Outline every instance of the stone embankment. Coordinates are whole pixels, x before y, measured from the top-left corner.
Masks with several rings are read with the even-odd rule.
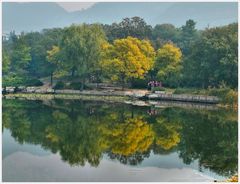
[[[147,99],[152,100],[157,100],[174,101],[181,101],[188,102],[205,103],[209,103],[216,104],[220,101],[219,100],[217,97],[213,96],[198,95],[184,94],[175,94],[157,93],[153,93],[151,94],[147,94],[146,97]]]
[[[31,87],[25,87],[21,86],[19,87],[7,87],[3,89],[3,94],[25,93],[34,94],[63,94],[76,95],[97,96],[102,96],[129,97],[135,99],[147,100],[156,101],[177,101],[182,102],[203,103],[216,104],[220,101],[217,97],[211,96],[198,95],[184,94],[170,94],[163,92],[157,91],[154,93],[152,93],[146,90],[135,90],[129,89],[124,91],[111,89],[105,90],[82,90],[84,91],[76,90],[65,89],[63,90],[55,90],[51,88]]]

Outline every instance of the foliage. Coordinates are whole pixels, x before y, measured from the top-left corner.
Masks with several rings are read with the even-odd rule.
[[[145,77],[144,79],[132,79],[131,82],[131,88],[140,89],[146,89],[147,83],[148,85],[148,81]]]
[[[184,76],[184,82],[186,86],[198,86],[203,88],[212,87],[219,87],[220,84],[224,82],[228,86],[232,88],[237,88],[237,54],[237,24],[231,24],[226,26],[208,29],[202,32],[201,37],[192,45],[191,50],[191,54],[186,57],[183,74]]]
[[[238,92],[232,89],[226,87],[224,88],[213,88],[209,90],[209,95],[211,95],[219,97],[221,99],[221,103],[226,104],[232,105],[233,106],[237,106],[238,102]]]
[[[163,91],[167,90],[163,87],[158,87],[160,86],[156,87],[153,87],[152,91],[153,89],[153,92],[158,91]]]
[[[115,154],[123,155],[127,156],[132,155],[138,152],[143,152],[147,150],[152,143],[153,139],[153,133],[150,125],[147,124],[147,122],[144,122],[141,117],[137,117],[139,118],[135,118],[127,119],[127,121],[123,123],[121,123],[113,127],[108,134],[109,134],[109,140],[112,140],[110,146],[111,152]]]
[[[6,51],[6,49],[3,49],[2,56],[2,72],[4,76],[9,70],[10,66],[10,59],[9,55]]]
[[[55,84],[54,89],[64,89],[65,85],[66,84],[62,81],[59,81]]]
[[[40,80],[35,78],[30,78],[22,77],[12,74],[14,75],[9,75],[3,78],[3,87],[10,86],[16,86],[14,87],[23,86],[42,86],[43,84]]]
[[[238,182],[238,175],[235,175],[233,176],[226,181],[227,182]]]
[[[123,86],[127,83],[136,88],[145,88],[144,84],[149,81],[160,79],[166,87],[197,88],[220,88],[221,84],[225,82],[226,88],[237,89],[238,79],[237,75],[238,71],[238,24],[234,23],[224,26],[212,28],[207,28],[204,30],[197,30],[195,21],[190,19],[186,21],[185,25],[177,28],[170,24],[158,24],[153,27],[139,17],[134,17],[130,18],[125,18],[120,22],[109,25],[95,24],[86,24],[74,25],[64,28],[43,29],[39,32],[22,33],[16,36],[15,32],[11,32],[8,40],[3,40],[3,55],[2,59],[3,73],[3,80],[8,80],[16,74],[19,78],[28,78],[39,79],[51,76],[51,84],[54,78],[67,78],[73,76],[70,82],[74,82],[76,76],[81,82],[81,88],[82,90],[87,82],[106,82],[111,78],[113,82],[117,81]],[[234,101],[229,98],[225,101]],[[156,49],[156,61],[154,55]],[[14,77],[13,81],[18,79]]]
[[[81,82],[72,82],[66,87],[69,89],[80,90],[83,85]],[[89,87],[85,85],[84,84],[84,89],[89,89]]]
[[[114,41],[113,45],[109,44],[105,44],[103,47],[103,52],[104,52],[102,61],[101,65],[106,74],[111,77],[112,80],[121,82],[122,86],[132,78],[138,78],[143,79],[145,74],[153,67],[155,52],[149,41],[145,40],[140,40],[132,37],[128,37],[125,39],[119,39]]]
[[[157,24],[154,28],[152,33],[152,37],[153,41],[154,44],[157,49],[161,47],[168,42],[174,42],[176,43],[178,39],[180,32],[178,29],[176,29],[174,25],[170,24]]]
[[[17,40],[13,45],[13,50],[11,54],[11,70],[19,74],[20,75],[26,74],[27,72],[27,68],[31,59],[30,50],[31,48],[27,46],[25,40],[24,35],[20,35],[20,36]]]
[[[30,78],[32,79],[29,79],[27,80],[25,85],[28,86],[42,86],[43,85],[43,81],[42,83],[39,79]]]
[[[180,142],[180,136],[179,131],[181,127],[178,123],[172,122],[168,122],[170,121],[166,118],[159,118],[155,120],[157,121],[156,122],[153,127],[155,134],[155,144],[165,150],[170,150]]]
[[[59,55],[60,49],[58,46],[53,46],[51,50],[47,51],[47,60],[53,65],[54,65],[53,67],[55,68],[59,65],[60,57]]]
[[[180,32],[180,36],[178,38],[177,43],[180,48],[181,48],[183,55],[187,56],[188,55],[191,53],[192,47],[195,42],[198,38],[199,37],[199,33],[195,27],[196,23],[194,20],[190,19],[188,20],[187,20],[185,25],[181,27]]]
[[[51,29],[44,29],[40,32],[34,32],[26,33],[25,36],[26,42],[29,47],[31,47],[31,52],[30,50],[31,58],[32,58],[29,64],[29,66],[28,70],[30,75],[32,76],[45,77],[51,75],[53,68],[52,64],[47,60],[47,51],[52,49],[53,46],[57,46],[59,43],[62,37],[63,30],[60,28],[53,28]]]
[[[177,82],[177,78],[179,78],[179,74],[181,69],[181,60],[182,54],[180,49],[172,44],[165,44],[164,46],[157,51],[157,54],[154,69],[157,73],[157,78],[161,81],[163,81],[169,85],[177,85],[178,81]]]
[[[63,37],[60,46],[61,54],[63,62],[65,69],[70,70],[73,77],[75,75],[75,71],[82,81],[81,82],[84,86],[86,78],[90,76],[91,73],[95,70],[98,65],[99,58],[101,46],[105,39],[104,33],[100,26],[96,24],[89,25],[85,24],[80,25],[73,25],[69,27],[64,30]],[[83,89],[83,86],[80,88]]]
[[[127,38],[128,36],[133,37],[140,39],[150,39],[152,34],[152,27],[145,22],[142,18],[135,16],[136,17],[129,18],[125,18],[119,23],[114,23],[111,25],[103,25],[103,28],[110,43],[117,39]]]

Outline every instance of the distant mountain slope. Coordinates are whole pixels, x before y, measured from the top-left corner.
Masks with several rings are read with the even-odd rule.
[[[204,28],[209,25],[210,27],[228,24],[232,22],[236,22],[238,18],[238,8],[237,3],[228,3],[224,2],[214,3],[209,2],[205,3],[195,2],[197,3],[176,3],[174,4],[170,7],[162,14],[157,17],[157,20],[152,21],[156,23],[159,20],[163,20],[166,22],[174,24],[176,26],[180,26],[184,24],[188,19],[192,19],[196,21],[197,21],[197,28]]]
[[[8,32],[12,30],[15,30],[16,32],[27,31],[31,31],[40,30],[44,28],[60,26],[64,23],[63,20],[69,16],[67,12],[61,7],[55,3],[19,3],[5,2],[4,1],[2,10],[3,14],[3,32]]]
[[[164,12],[173,5],[175,4],[173,3],[166,3],[152,2],[146,3],[148,2],[142,2],[136,3],[130,2],[124,3],[126,2],[106,2],[104,3],[97,3],[88,9],[83,11],[77,12],[75,12],[75,20],[73,21],[81,21],[83,20],[89,22],[100,22],[109,24],[114,22],[118,22],[122,20],[122,18],[128,17],[139,16],[144,18],[147,23],[152,24],[152,19],[158,15]]]
[[[146,22],[152,25],[164,23],[171,23],[178,27],[184,24],[189,19],[194,19],[197,23],[197,28],[202,29],[209,25],[210,27],[214,26],[223,25],[237,21],[237,3],[228,3],[224,2],[218,3],[178,3],[170,2],[166,3],[162,2],[153,2],[149,3],[145,2],[138,3],[128,2],[103,2],[94,4],[93,6],[85,10],[73,12],[68,12],[66,11],[56,3],[15,3],[5,2],[3,5],[3,32],[5,33],[15,29],[16,32],[27,31],[33,31],[40,30],[44,28],[63,27],[75,23],[81,23],[85,22],[90,23],[96,22],[110,24],[114,22],[119,22],[122,18],[126,17],[139,16],[144,18]]]

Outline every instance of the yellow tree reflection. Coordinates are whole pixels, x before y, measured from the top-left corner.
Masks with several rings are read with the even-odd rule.
[[[138,152],[143,152],[147,150],[152,143],[154,139],[154,133],[153,133],[151,125],[150,125],[141,118],[143,117],[138,117],[136,118],[132,118],[128,119],[123,123],[119,123],[107,131],[105,131],[108,135],[108,140],[112,140],[110,142],[110,151],[115,154],[119,154],[121,155],[128,156]]]
[[[165,150],[168,150],[172,148],[177,145],[180,141],[180,138],[179,129],[182,127],[178,124],[173,122],[169,122],[166,118],[158,118],[156,123],[155,123],[153,128],[155,133],[155,144],[159,146]]]

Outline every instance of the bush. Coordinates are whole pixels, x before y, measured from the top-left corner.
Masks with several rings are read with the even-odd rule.
[[[3,77],[2,85],[3,87],[10,86],[18,86],[22,84],[23,83],[23,79],[17,76],[13,76],[15,75],[11,76],[7,76]]]
[[[82,83],[80,82],[74,82],[70,83],[70,85],[68,87],[68,88],[76,90],[80,90],[81,88]]]
[[[72,82],[72,84],[71,82],[69,86],[66,87],[69,89],[77,90],[81,90],[82,86],[82,83],[80,82]],[[93,89],[88,86],[84,84],[83,87],[83,89]]]
[[[196,89],[188,88],[177,88],[174,92],[173,94],[200,94],[201,93],[200,90]]]
[[[236,106],[238,102],[238,92],[231,89],[227,94],[224,100],[226,101],[224,102],[233,106]]]
[[[54,89],[64,89],[65,85],[64,82],[60,81],[58,81],[54,87]]]
[[[212,95],[216,96],[220,98],[222,103],[224,104],[228,104],[233,106],[237,105],[238,101],[238,92],[232,89],[228,88],[221,88],[219,89],[211,89],[209,94]]]
[[[131,82],[131,88],[136,89],[146,89],[147,87],[148,81],[145,79],[133,79]]]
[[[36,79],[31,79],[26,81],[26,86],[42,86],[43,84],[40,80]]]
[[[9,76],[3,77],[3,87],[10,86],[18,87],[21,86],[41,86],[44,84],[38,79],[30,79],[26,77],[22,77],[15,75],[11,75]]]
[[[158,91],[163,91],[167,90],[163,87],[153,87],[153,91],[152,89],[153,92]]]

